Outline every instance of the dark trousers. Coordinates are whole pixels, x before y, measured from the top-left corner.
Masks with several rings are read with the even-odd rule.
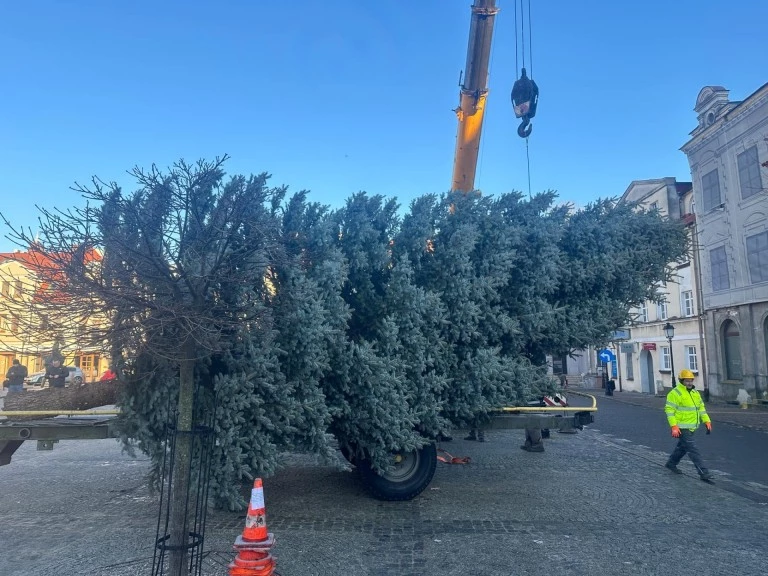
[[[542,444],[542,430],[537,428],[525,428],[525,444],[529,446],[536,446]]]
[[[708,473],[708,469],[704,465],[699,450],[695,443],[693,430],[681,429],[681,434],[676,447],[669,458],[669,463],[673,465],[677,465],[683,457],[687,454],[690,459],[693,463],[700,475]]]

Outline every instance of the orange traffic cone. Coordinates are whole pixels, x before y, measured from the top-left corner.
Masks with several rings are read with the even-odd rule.
[[[229,576],[270,576],[274,574],[275,561],[270,552],[271,548],[274,544],[274,535],[268,532],[266,524],[266,515],[262,479],[255,478],[247,513],[245,527],[242,534],[237,537],[234,545],[237,555],[234,560],[229,566]]]
[[[242,536],[244,541],[249,542],[258,542],[266,540],[268,536],[266,521],[266,514],[264,497],[262,480],[259,478],[255,478],[248,509],[245,526]]]
[[[233,562],[229,564],[229,576],[272,576],[274,573],[274,560],[269,551],[249,550],[240,550]]]
[[[274,542],[274,538],[272,534],[268,533],[266,522],[266,516],[263,487],[261,478],[255,478],[247,513],[245,527],[241,536],[236,539],[235,546],[237,549],[244,548],[270,548]]]

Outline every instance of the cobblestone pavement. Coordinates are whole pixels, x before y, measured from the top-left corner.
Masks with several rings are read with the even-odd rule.
[[[687,475],[675,477],[662,467],[666,455],[623,443],[588,428],[575,435],[553,434],[543,455],[521,451],[522,431],[491,431],[484,444],[459,440],[442,445],[455,455],[472,457],[470,465],[440,465],[431,486],[418,499],[397,504],[370,499],[354,473],[312,463],[310,458],[291,456],[288,467],[264,482],[268,527],[276,536],[277,572],[283,576],[449,576],[652,575],[766,575],[768,496],[761,503]],[[53,452],[38,452],[28,442],[17,453],[12,464],[0,469],[3,489],[0,493],[0,573],[4,576],[129,576],[150,574],[158,504],[144,484],[148,461],[123,455],[115,441],[60,441]],[[223,576],[233,556],[231,545],[244,526],[244,513],[210,512],[206,532],[205,575]]]

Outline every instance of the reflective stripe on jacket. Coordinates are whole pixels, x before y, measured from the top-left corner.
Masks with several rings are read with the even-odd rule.
[[[684,385],[678,383],[667,395],[666,400],[665,411],[670,427],[676,425],[680,428],[694,430],[702,423],[710,422],[704,403],[698,391],[694,389],[688,391]]]

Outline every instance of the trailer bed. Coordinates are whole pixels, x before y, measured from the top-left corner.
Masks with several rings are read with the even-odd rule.
[[[51,450],[54,443],[60,440],[80,440],[103,439],[116,437],[116,432],[114,426],[115,416],[97,415],[59,416],[47,418],[23,420],[0,420],[0,466],[9,464],[13,454],[25,440],[34,440],[38,442],[37,450]]]

